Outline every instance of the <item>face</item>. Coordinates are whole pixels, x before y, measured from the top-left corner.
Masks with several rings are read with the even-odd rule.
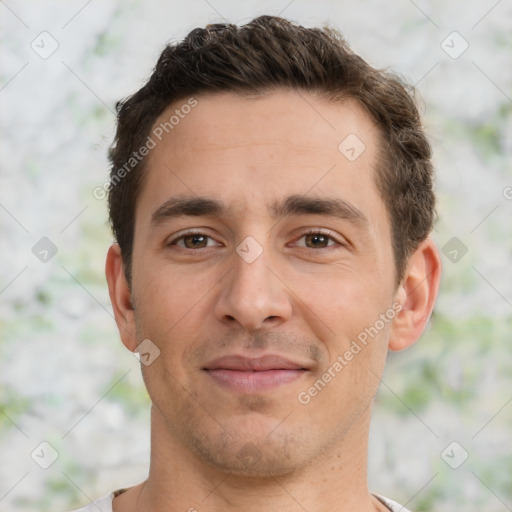
[[[283,475],[336,448],[368,419],[368,413],[385,361],[396,296],[390,221],[375,184],[378,130],[357,103],[332,104],[307,92],[280,91],[256,98],[224,93],[197,97],[197,104],[151,152],[146,166],[147,175],[137,202],[131,288],[136,344],[147,338],[160,349],[160,356],[142,372],[155,409],[170,440],[212,466],[240,474]],[[171,105],[155,124],[168,120],[179,105]]]

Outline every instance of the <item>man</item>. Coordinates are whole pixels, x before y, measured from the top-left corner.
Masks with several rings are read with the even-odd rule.
[[[413,100],[398,78],[370,67],[332,29],[307,29],[277,17],[263,16],[241,27],[223,23],[193,30],[182,42],[166,46],[147,85],[118,106],[118,129],[110,155],[112,166],[109,194],[110,217],[117,242],[108,250],[106,273],[117,324],[125,347],[140,354],[144,379],[151,401],[151,462],[147,481],[117,492],[82,509],[121,512],[146,511],[378,511],[406,509],[367,490],[367,443],[373,399],[377,391],[388,351],[405,349],[419,338],[433,310],[440,276],[440,258],[430,235],[434,214],[431,153]]]

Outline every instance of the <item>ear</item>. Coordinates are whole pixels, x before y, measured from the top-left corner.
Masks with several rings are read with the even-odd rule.
[[[106,260],[105,271],[108,284],[110,298],[113,308],[115,318],[122,342],[129,350],[133,352],[137,345],[134,310],[132,304],[130,287],[126,279],[125,275],[121,250],[119,245],[116,243],[109,248]]]
[[[400,304],[402,308],[393,320],[389,343],[389,349],[395,351],[403,350],[417,341],[423,332],[432,313],[437,295],[439,286],[441,271],[441,263],[439,253],[431,237],[422,242],[410,257],[404,277],[397,290],[395,298],[395,302]]]

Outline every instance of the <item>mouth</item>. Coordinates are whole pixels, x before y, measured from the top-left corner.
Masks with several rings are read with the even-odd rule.
[[[268,355],[256,358],[252,358],[236,355],[231,355],[214,360],[203,369],[213,380],[217,384],[232,391],[242,393],[255,393],[272,390],[276,388],[295,381],[309,371],[307,366],[276,355]]]

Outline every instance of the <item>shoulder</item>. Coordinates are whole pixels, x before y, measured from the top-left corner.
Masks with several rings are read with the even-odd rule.
[[[112,512],[112,502],[115,495],[114,493],[110,493],[109,495],[99,499],[92,502],[88,505],[71,512]]]
[[[388,507],[391,512],[411,512],[411,511],[398,503],[388,498],[381,496],[377,494],[373,494],[379,501]]]

